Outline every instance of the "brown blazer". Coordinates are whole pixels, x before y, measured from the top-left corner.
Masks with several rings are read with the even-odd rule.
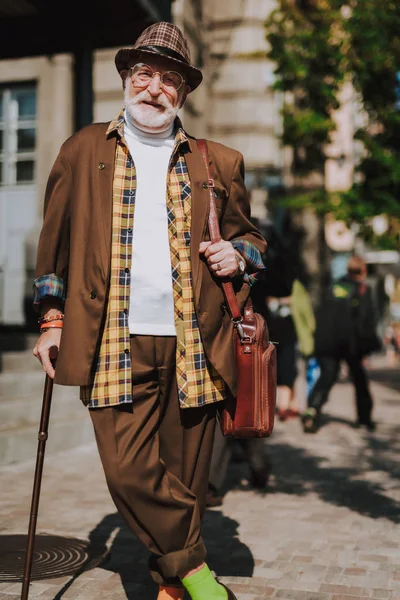
[[[36,277],[54,273],[67,283],[64,324],[57,363],[55,380],[58,384],[78,386],[91,383],[92,371],[101,334],[109,284],[112,217],[112,196],[116,135],[105,137],[109,123],[97,123],[80,130],[64,143],[50,173],[45,196],[44,217],[37,253]],[[197,250],[201,241],[208,239],[207,222],[209,203],[209,191],[202,186],[207,180],[206,170],[195,140],[191,139],[186,158],[191,184],[192,200],[192,229],[191,233],[192,267],[195,306],[206,355],[234,393],[236,388],[232,339],[232,325],[228,316],[221,308],[224,298],[220,287]],[[247,239],[261,251],[265,250],[266,242],[251,222],[248,195],[243,181],[244,171],[243,158],[240,153],[215,142],[208,142],[211,171],[215,181],[222,239],[229,240],[239,237]],[[243,284],[237,295],[242,306],[249,295],[249,285]]]

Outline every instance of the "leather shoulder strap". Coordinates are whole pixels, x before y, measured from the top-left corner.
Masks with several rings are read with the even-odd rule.
[[[210,207],[208,224],[211,242],[214,243],[221,241],[221,237],[215,201],[214,192],[215,184],[210,172],[208,152],[207,144],[205,139],[197,139],[197,142],[199,149],[204,161],[207,173],[209,194],[209,199]],[[242,318],[239,305],[231,282],[227,281],[228,282],[222,282],[222,286],[225,297],[232,320],[236,321],[240,321]]]

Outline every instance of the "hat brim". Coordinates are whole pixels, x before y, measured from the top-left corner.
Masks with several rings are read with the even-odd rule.
[[[155,51],[140,49],[120,49],[115,56],[115,64],[118,72],[129,69],[132,64],[132,59],[144,55],[157,56],[176,64],[183,68],[187,78],[186,81],[190,88],[190,91],[194,91],[199,86],[203,79],[203,75],[201,71],[195,67],[185,62],[159,53]]]

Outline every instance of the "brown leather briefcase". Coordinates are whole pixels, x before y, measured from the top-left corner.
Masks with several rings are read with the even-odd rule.
[[[234,325],[233,338],[237,376],[237,397],[227,397],[220,412],[220,425],[223,435],[230,437],[243,438],[268,437],[273,431],[276,405],[276,348],[269,338],[268,328],[264,317],[258,313],[254,312],[251,298],[247,302],[242,316],[236,297],[232,283],[227,281],[221,283],[230,315]],[[197,142],[206,166],[208,177],[208,186],[210,194],[210,209],[208,222],[211,242],[215,243],[221,240],[220,232],[214,196],[214,182],[210,173],[207,146],[206,141],[199,139]]]

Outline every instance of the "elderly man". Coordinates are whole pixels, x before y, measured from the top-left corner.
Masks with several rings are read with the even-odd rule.
[[[224,298],[219,281],[231,277],[242,307],[248,296],[249,285],[263,266],[260,254],[266,243],[249,219],[249,205],[243,179],[243,161],[240,153],[209,141],[210,165],[215,182],[217,208],[223,242],[210,244],[207,227],[209,193],[207,172],[195,139],[186,134],[176,114],[188,95],[201,83],[202,73],[191,64],[187,43],[178,27],[164,22],[147,27],[131,49],[121,49],[114,60],[123,83],[125,107],[111,123],[96,123],[81,130],[64,143],[49,176],[35,282],[35,303],[41,313],[41,333],[34,351],[47,373],[59,384],[80,386],[82,399],[89,409],[109,491],[123,519],[151,553],[149,568],[159,587],[158,599],[183,598],[185,587],[193,600],[234,599],[234,594],[215,579],[205,563],[206,552],[201,534],[217,409],[228,393],[236,393],[231,321],[223,306]],[[55,371],[50,357],[51,347],[59,348]]]

